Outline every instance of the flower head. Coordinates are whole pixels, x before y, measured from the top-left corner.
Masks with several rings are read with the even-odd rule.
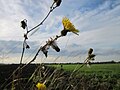
[[[57,40],[53,40],[52,37],[50,41],[49,39],[49,45],[58,52],[60,51],[60,49],[57,44],[56,41]]]
[[[61,31],[61,35],[62,33],[64,37],[67,33],[68,32],[72,32],[78,35],[80,34],[78,34],[79,30],[75,28],[75,27],[70,21],[68,18],[64,17],[62,21],[64,28],[64,29],[65,30]]]
[[[26,48],[27,49],[31,48],[30,47],[27,43]]]
[[[62,1],[63,0],[54,0],[54,2],[55,2],[57,7],[60,6],[60,5]]]
[[[27,26],[27,20],[25,18],[22,22],[21,20],[21,26],[24,30]]]
[[[97,55],[93,54],[90,54],[88,57],[89,60],[94,60],[94,57]]]
[[[46,58],[48,56],[47,53],[48,55],[48,50],[50,47],[51,46],[47,44],[41,47],[41,51],[45,54]]]
[[[88,52],[88,55],[92,54],[93,50],[91,47]]]
[[[93,49],[91,47],[88,52],[88,55],[85,61],[86,61],[88,67],[90,67],[90,65],[88,64],[92,63],[90,62],[96,59],[94,59],[96,55],[95,54],[91,54],[93,53]]]
[[[38,82],[36,86],[38,89],[39,90],[46,90],[46,86],[42,83],[40,83]]]
[[[90,60],[94,60],[94,57],[97,55],[93,54],[93,49],[91,47],[88,52],[88,56],[87,59]]]

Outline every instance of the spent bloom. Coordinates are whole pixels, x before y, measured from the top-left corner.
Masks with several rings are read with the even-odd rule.
[[[25,18],[22,22],[21,20],[21,26],[24,30],[27,26],[27,20]]]
[[[60,5],[62,1],[63,0],[54,0],[54,2],[55,2],[57,7],[60,6]]]
[[[93,52],[93,50],[91,47],[88,52],[88,56],[87,59],[92,60],[94,60],[94,58],[96,55],[91,53]]]
[[[41,51],[45,54],[46,58],[48,55],[48,51],[50,47],[51,47],[58,52],[60,51],[60,49],[57,44],[56,42],[56,38],[54,39],[50,38],[50,41],[48,38],[48,42],[47,40],[45,45],[41,47]]]
[[[48,54],[48,50],[50,47],[50,45],[46,44],[43,46],[41,46],[41,50],[45,55],[47,58]]]
[[[42,83],[39,83],[39,81],[36,85],[36,86],[38,89],[39,90],[46,90],[46,86]]]
[[[88,55],[92,54],[93,50],[91,47],[88,52]]]
[[[61,35],[64,36],[68,35],[67,34],[67,32],[72,32],[76,34],[76,35],[80,35],[78,34],[79,30],[75,28],[75,27],[70,21],[68,18],[64,17],[62,21],[62,25],[63,23],[64,30],[61,31]]]
[[[85,61],[86,61],[88,67],[90,67],[90,65],[89,65],[91,60],[94,61],[92,60],[96,60],[94,59],[96,55],[95,54],[91,54],[93,53],[93,49],[91,47],[88,52],[88,55]]]
[[[55,39],[49,38],[52,40],[48,40],[48,44],[55,50],[58,52],[60,51],[60,49],[57,44]]]

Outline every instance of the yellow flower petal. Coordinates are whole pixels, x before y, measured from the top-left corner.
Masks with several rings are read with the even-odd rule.
[[[37,83],[36,88],[37,86],[38,90],[46,90],[46,86],[45,85],[41,83]]]
[[[77,30],[73,24],[72,24],[68,18],[64,17],[62,21],[63,25],[65,30],[69,30],[69,31],[74,33],[78,35],[79,30]]]

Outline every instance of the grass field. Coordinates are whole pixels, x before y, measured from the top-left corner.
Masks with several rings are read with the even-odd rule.
[[[85,87],[86,87],[88,83],[88,87],[91,88],[93,88],[89,90],[96,89],[94,90],[98,90],[99,87],[99,90],[120,90],[120,63],[115,63],[113,64],[91,64],[90,68],[85,65],[81,68],[81,65],[83,64],[62,64],[62,68],[61,67],[61,65],[60,64],[56,65],[50,65],[50,66],[58,68],[58,69],[64,69],[65,71],[69,71],[75,73],[73,72],[77,70],[78,72],[76,73],[76,77],[81,77],[82,80],[86,82]],[[84,76],[84,80],[83,78]]]
[[[78,69],[80,73],[89,74],[95,74],[93,73],[102,74],[120,74],[120,63],[116,63],[118,64],[92,64],[91,63],[90,68],[85,65],[81,68],[80,68],[82,64],[62,64],[62,68],[67,71],[73,71]],[[51,65],[54,67],[61,68],[61,65],[59,64],[57,65]]]

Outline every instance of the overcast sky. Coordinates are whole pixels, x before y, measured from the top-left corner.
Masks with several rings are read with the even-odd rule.
[[[36,62],[83,62],[87,54],[87,52],[89,48],[93,48],[96,55],[96,61],[112,61],[110,60],[120,61],[120,0],[62,0],[61,6],[55,9],[50,15],[42,26],[31,36],[30,35],[28,40],[31,48],[31,49],[26,51],[26,53],[25,58],[29,58],[23,61],[27,60],[29,61],[34,55],[37,50],[41,44],[45,44],[46,40],[48,40],[48,38],[53,37],[58,34],[59,35],[61,30],[63,29],[62,20],[63,17],[65,16],[70,19],[70,20],[74,25],[80,31],[78,36],[72,33],[70,33],[65,37],[60,38],[58,41],[58,45],[61,49],[60,53],[55,52],[54,50],[50,49],[49,54],[47,60],[41,52],[39,56],[37,61],[36,59]],[[19,62],[21,54],[22,48],[22,44],[24,31],[20,26],[20,21],[24,19],[28,19],[28,25],[29,29],[40,23],[48,12],[53,0],[0,0],[0,54],[0,62],[9,63],[14,63]]]

